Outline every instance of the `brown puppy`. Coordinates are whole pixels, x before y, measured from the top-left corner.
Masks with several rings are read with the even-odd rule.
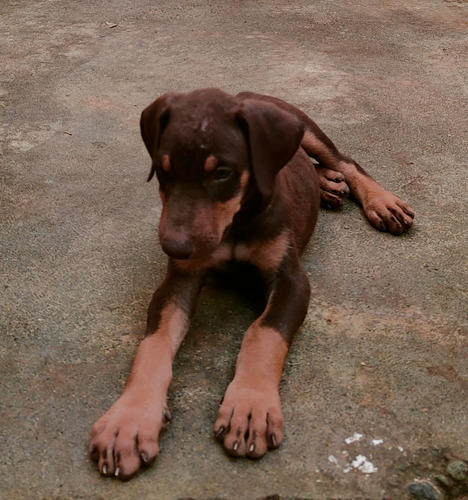
[[[170,420],[167,404],[167,391],[172,378],[172,363],[178,348],[187,332],[198,294],[208,271],[234,260],[248,262],[257,267],[268,285],[267,306],[246,332],[236,366],[235,377],[227,389],[214,428],[215,434],[229,454],[257,458],[280,445],[283,437],[279,387],[283,366],[292,337],[303,321],[308,309],[310,286],[298,258],[314,230],[320,203],[337,208],[349,192],[361,204],[368,219],[377,229],[399,234],[412,225],[413,213],[408,206],[369,177],[356,162],[343,156],[312,120],[293,106],[274,98],[248,93],[231,96],[215,88],[184,94],[165,94],[143,111],[141,121],[143,139],[152,159],[150,178],[157,175],[163,207],[159,227],[159,236],[162,247],[169,257],[167,276],[155,293],[149,306],[146,337],[139,346],[128,382],[120,398],[93,426],[89,453],[103,475],[129,479],[143,465],[151,465],[158,453],[158,436],[165,423]]]

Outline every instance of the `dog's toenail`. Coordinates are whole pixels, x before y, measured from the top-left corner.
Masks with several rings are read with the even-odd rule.
[[[107,473],[107,466],[105,465],[104,464],[102,468],[102,472],[105,476]]]
[[[164,409],[163,412],[163,422],[166,423],[170,422],[172,417],[168,409]]]
[[[225,429],[224,426],[222,426],[216,431],[215,436],[217,438],[219,438],[223,433]]]
[[[145,452],[141,452],[140,455],[141,459],[143,463],[147,463],[149,459],[147,453]]]
[[[233,446],[233,451],[237,451],[237,450],[239,446],[238,442],[236,441]]]
[[[120,468],[117,468],[114,475],[116,476],[114,477],[118,477],[119,476]]]
[[[271,436],[271,440],[274,447],[278,446],[277,445],[277,440],[275,434],[272,434]]]
[[[255,444],[253,443],[252,443],[249,449],[249,452],[253,452],[255,448]]]

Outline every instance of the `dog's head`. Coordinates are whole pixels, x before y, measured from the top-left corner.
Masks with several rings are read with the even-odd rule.
[[[231,96],[217,89],[205,89],[186,94],[164,94],[143,111],[140,122],[143,139],[152,159],[152,166],[148,181],[156,174],[163,207],[159,227],[159,236],[163,250],[171,257],[178,259],[202,258],[210,256],[222,241],[236,214],[240,211],[247,192],[255,189],[267,207],[274,195],[276,176],[298,149],[303,135],[303,129],[299,120],[293,115],[268,102]]]

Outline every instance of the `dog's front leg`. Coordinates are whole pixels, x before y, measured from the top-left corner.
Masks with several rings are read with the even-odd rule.
[[[231,455],[258,458],[264,455],[268,448],[276,448],[281,444],[283,437],[283,422],[279,392],[279,387],[284,363],[292,337],[301,324],[307,312],[310,294],[310,285],[296,254],[291,251],[284,259],[279,269],[273,277],[271,290],[267,306],[264,312],[248,329],[243,340],[237,361],[234,379],[229,385],[219,411],[218,417],[214,427],[215,436],[222,442],[226,451]]]
[[[172,363],[177,350],[189,327],[189,322],[203,278],[201,274],[187,274],[179,272],[170,265],[165,281],[154,293],[148,312],[147,336],[139,346],[127,384],[121,396],[101,418],[93,425],[89,452],[91,458],[98,462],[98,468],[102,475],[109,476],[113,475],[121,479],[128,479],[134,475],[142,465],[150,465],[155,459],[159,451],[158,436],[165,423],[171,419],[166,405],[168,388],[172,379]]]

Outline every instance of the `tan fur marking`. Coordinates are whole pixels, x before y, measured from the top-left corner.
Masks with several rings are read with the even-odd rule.
[[[146,337],[141,343],[138,349],[127,386],[141,385],[147,387],[148,383],[168,386],[172,375],[172,362],[179,347],[189,328],[189,320],[184,312],[175,304],[169,303],[164,309],[161,314],[161,320],[158,330],[153,334]]]
[[[197,272],[211,268],[215,268],[232,259],[232,246],[223,243],[216,249],[212,255],[205,259],[201,259],[179,260],[174,262],[177,268],[186,272]]]
[[[331,153],[326,145],[312,132],[306,131],[302,140],[301,144],[307,153],[313,156],[325,167],[340,172],[344,175],[353,195],[361,204],[365,203],[367,198],[374,195],[374,191],[380,194],[386,192],[375,180],[359,171],[354,163],[344,160],[338,161],[335,156]]]
[[[320,162],[329,167],[334,169],[334,166],[338,163],[336,159],[325,144],[313,133],[309,131],[306,131],[301,142],[301,145],[307,153],[317,158],[319,162]]]
[[[368,197],[378,196],[379,195],[386,192],[376,181],[369,176],[367,176],[357,170],[354,164],[344,161],[340,161],[337,169],[344,175],[355,198],[362,204],[366,202]]]
[[[236,213],[240,210],[242,202],[243,195],[247,186],[250,175],[248,171],[244,171],[241,175],[240,183],[241,187],[240,193],[229,200],[225,202],[217,202],[199,211],[196,216],[193,225],[194,232],[200,235],[210,235],[217,238],[220,242],[227,227],[231,224]],[[233,258],[233,250],[231,246],[221,242],[210,256],[181,261],[175,261],[175,265],[181,270],[188,272],[198,272],[212,267],[216,267],[225,262]]]
[[[165,172],[169,172],[171,166],[170,164],[170,160],[169,155],[166,154],[162,156],[162,167]]]
[[[275,328],[261,326],[261,316],[249,328],[245,334],[237,361],[235,378],[248,386],[253,381],[257,386],[259,379],[264,380],[267,385],[273,384],[277,387],[280,383],[285,359],[288,351],[288,347],[286,342],[279,332]]]
[[[235,215],[240,209],[242,200],[248,181],[250,175],[248,171],[244,171],[241,175],[240,183],[241,187],[241,192],[226,202],[218,202],[214,204],[214,211],[219,233],[220,234],[224,233],[225,228],[230,225]]]
[[[242,195],[243,195],[247,186],[250,176],[250,172],[246,170],[242,172],[240,182],[241,187],[241,191]]]
[[[215,267],[216,266],[225,262],[232,259],[232,246],[228,244],[224,243],[217,248],[211,257],[212,263]]]
[[[169,303],[164,308],[161,314],[161,318],[160,325],[155,335],[161,335],[168,339],[169,339],[172,349],[173,356],[174,356],[187,332],[189,327],[189,319],[184,311],[175,304]]]
[[[209,155],[206,159],[204,165],[204,169],[206,173],[209,173],[213,171],[217,165],[218,161],[216,157],[212,155]]]
[[[256,243],[251,245],[243,244],[237,245],[234,250],[234,255],[237,260],[244,261],[248,261],[262,270],[269,271],[277,269],[281,263],[289,245],[289,236],[287,231],[272,239],[262,243]]]
[[[216,219],[219,233],[223,233],[227,226],[231,224],[234,216],[240,209],[242,196],[238,195],[225,202],[216,202],[213,207],[213,211]]]

